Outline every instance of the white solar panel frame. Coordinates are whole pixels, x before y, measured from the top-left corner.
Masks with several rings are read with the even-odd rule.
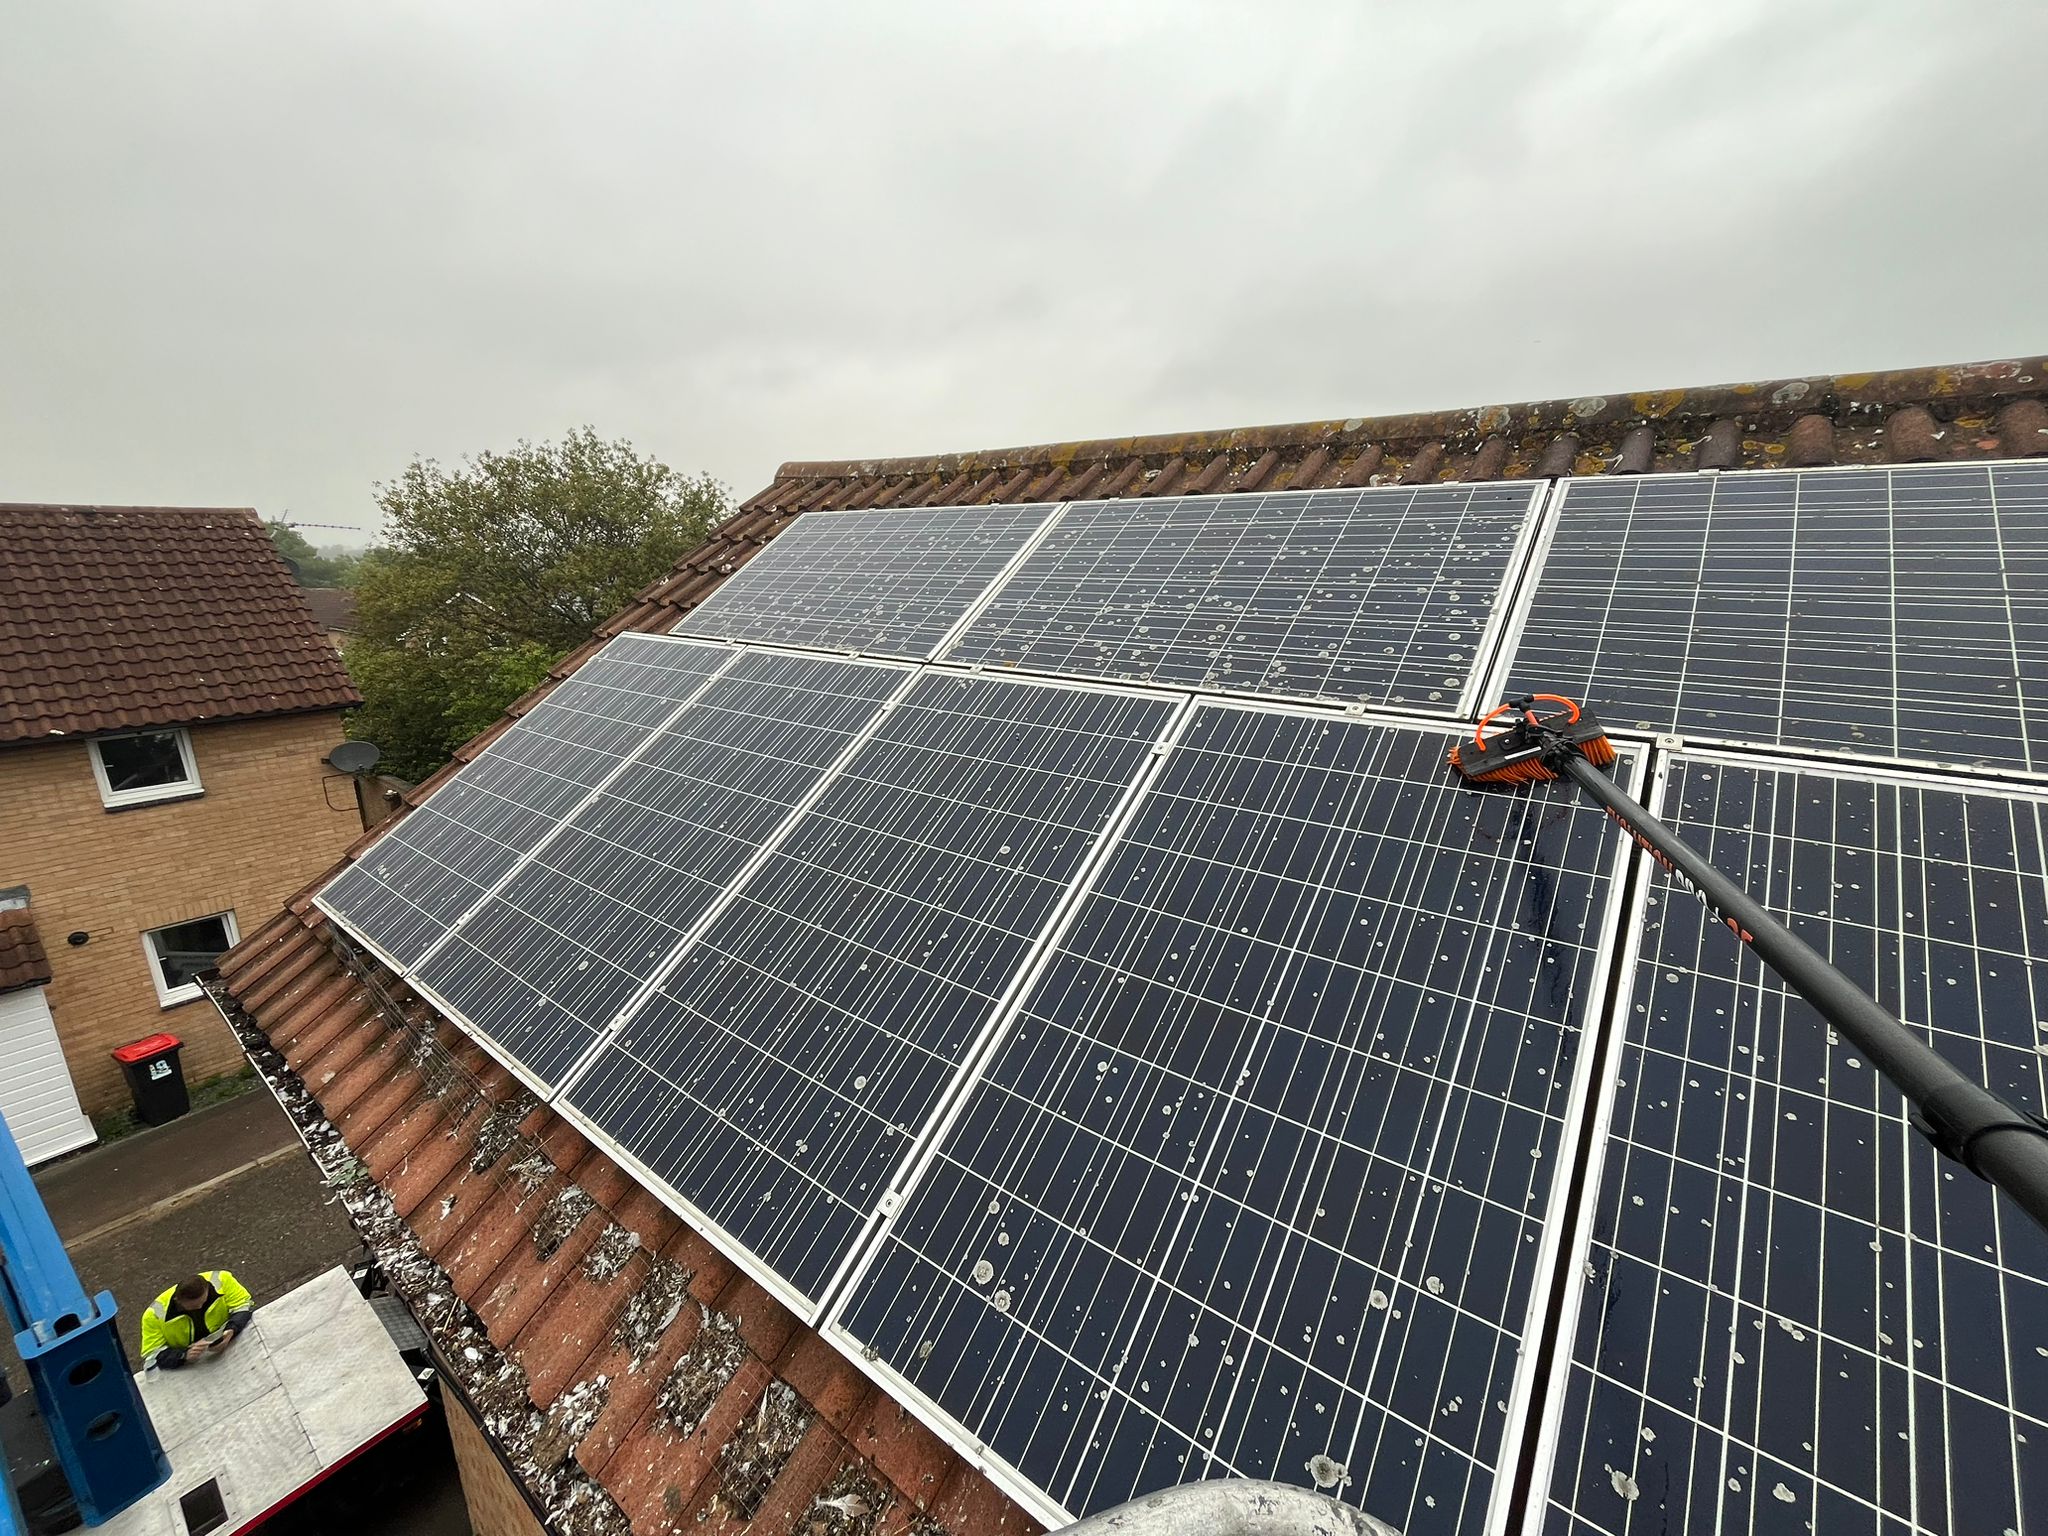
[[[1517,533],[1479,629],[1458,698],[1438,706],[1394,703],[1363,703],[1335,695],[1287,694],[1212,685],[1186,686],[1167,680],[1123,680],[1090,672],[1062,672],[1047,668],[954,658],[952,654],[972,626],[997,601],[1028,560],[1058,528],[1070,509],[1099,499],[1086,497],[1063,505],[934,652],[937,660],[990,673],[1124,684],[1133,688],[1168,688],[1197,696],[1237,702],[1317,705],[1344,710],[1349,716],[1370,712],[1398,718],[1438,720],[1473,717],[1483,706],[1507,637],[1511,606],[1527,572],[1554,482],[1532,479],[1525,481],[1443,482],[1445,486],[1474,488],[1525,485],[1529,494]],[[1161,500],[1219,500],[1255,495],[1265,501],[1304,500],[1337,492],[1337,487],[1267,492],[1226,492],[1165,497]],[[1431,487],[1365,487],[1354,489],[1423,490]],[[1112,502],[1131,498],[1105,498]]]
[[[1009,989],[1004,1007],[994,1016],[938,1116],[884,1199],[856,1259],[844,1267],[814,1325],[827,1341],[1034,1517],[1056,1530],[1078,1518],[848,1330],[843,1320],[862,1277],[879,1257],[899,1211],[923,1178],[1011,1030],[1033,986],[1070,930],[1141,803],[1199,709],[1226,708],[1386,727],[1413,733],[1441,733],[1444,721],[1419,719],[1391,710],[1360,710],[1202,692],[1180,713],[1128,796],[1113,823]],[[1521,1353],[1514,1375],[1484,1536],[1503,1536],[1512,1512],[1514,1471],[1523,1451],[1532,1404],[1536,1349]],[[1539,1340],[1556,1283],[1571,1183],[1561,1167],[1545,1207],[1524,1329],[1526,1343]],[[1567,1142],[1586,1115],[1602,1040],[1614,1033],[1608,995],[1589,1001],[1562,1122]],[[1618,834],[1606,870],[1613,896],[1601,918],[1590,975],[1612,977],[1625,911],[1625,880],[1637,850]],[[1639,797],[1650,768],[1650,752],[1623,747],[1616,782]]]
[[[1587,1288],[1573,1281],[1590,1261],[1594,1226],[1611,1148],[1622,1061],[1645,937],[1650,897],[1667,900],[1683,893],[1661,874],[1652,855],[1625,838],[1635,866],[1634,885],[1620,915],[1626,924],[1618,949],[1609,959],[1614,986],[1597,1053],[1598,1089],[1591,1106],[1587,1160],[1576,1170],[1584,1194],[1564,1254],[1563,1289],[1551,1341],[1555,1348],[1543,1403],[1522,1405],[1523,1421],[1536,1414],[1533,1468],[1520,1536],[1541,1536],[1556,1509],[1551,1499],[1564,1412]],[[1895,766],[1862,757],[1847,762],[1811,754],[1694,744],[1691,738],[1662,736],[1650,762],[1647,785],[1633,792],[1638,801],[1660,817],[1671,775],[1691,762],[1767,772],[1822,773],[1848,780],[1955,794],[1978,793],[2036,802],[2048,812],[2048,786],[2038,774],[2016,783],[2014,774],[1960,773]]]
[[[2018,785],[2041,784],[2043,772],[1979,762],[1964,763],[1859,750],[1684,730],[1680,733],[1636,727],[1605,719],[1600,698],[1577,700],[1597,715],[1612,738],[1631,742],[1752,754],[1765,753],[1814,766],[1863,765],[1878,769],[1997,778]],[[1472,710],[1473,714],[1506,698],[1536,598],[1573,486],[1615,480],[1610,476],[1564,476],[1552,482],[1536,520],[1534,536],[1523,555],[1495,654]],[[2042,460],[2004,458],[1906,464],[1862,464],[1732,470],[1676,471],[1628,477],[1636,481],[1686,481],[1739,476],[1826,474],[1886,475],[1902,471],[1948,467],[1994,471],[2001,468],[2041,469]]]
[[[753,1280],[811,1326],[818,1327],[902,1199],[895,1186],[878,1197],[877,1207],[822,1294],[810,1297],[572,1104],[566,1097],[603,1049],[656,993],[696,943],[743,892],[749,881],[911,689],[927,676],[986,680],[987,675],[975,669],[874,658],[868,664],[905,667],[907,680],[850,743],[666,959],[664,966],[626,1005],[607,1034],[591,1046],[556,1088],[541,1097],[674,1213],[682,1217]],[[1078,900],[1084,876],[1090,876],[1111,847],[1164,758],[1165,744],[1176,738],[1190,712],[1186,694],[1069,678],[1041,678],[1003,673],[1001,681],[1124,697],[1151,697],[1180,707],[1173,708],[1141,771],[1130,782],[1100,836],[1042,926],[932,1116],[913,1133],[913,1149],[902,1166],[907,1169],[918,1159],[920,1146],[936,1137],[935,1124],[944,1107],[958,1103],[967,1066],[983,1060],[990,1033],[1012,1012],[1036,960]],[[872,1364],[842,1347],[850,1360],[868,1370]]]

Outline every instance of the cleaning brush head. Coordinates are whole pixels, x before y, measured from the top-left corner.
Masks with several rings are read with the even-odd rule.
[[[1557,695],[1537,694],[1510,701],[1483,717],[1468,740],[1462,740],[1451,748],[1447,762],[1469,781],[1483,784],[1513,786],[1556,780],[1558,753],[1575,752],[1599,768],[1609,766],[1616,760],[1615,750],[1595,717],[1570,700]],[[1521,718],[1489,737],[1485,730],[1498,716],[1512,709],[1520,712]],[[1563,706],[1551,715],[1538,715],[1536,706],[1541,701]]]

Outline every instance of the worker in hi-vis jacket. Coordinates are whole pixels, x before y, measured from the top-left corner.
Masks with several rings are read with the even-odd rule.
[[[228,1270],[203,1271],[164,1291],[143,1313],[141,1341],[145,1367],[176,1368],[227,1348],[248,1326],[254,1313],[252,1294]]]

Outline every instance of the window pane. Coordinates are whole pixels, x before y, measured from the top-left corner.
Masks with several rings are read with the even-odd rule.
[[[212,916],[152,931],[149,936],[167,991],[192,983],[199,973],[213,966],[231,944],[224,917]]]
[[[97,746],[113,793],[186,782],[187,776],[176,730],[100,740]]]

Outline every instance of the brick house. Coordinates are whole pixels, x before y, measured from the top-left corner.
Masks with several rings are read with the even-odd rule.
[[[361,833],[353,783],[322,762],[343,736],[340,711],[360,700],[254,513],[246,510],[0,504],[0,1103],[32,1163],[94,1139],[88,1117],[128,1102],[112,1047],[163,1030],[183,1038],[185,1076],[193,1082],[240,1067],[240,1051],[191,980]]]
[[[215,994],[327,1164],[345,1176],[349,1212],[439,1346],[472,1519],[482,1536],[533,1536],[543,1528],[592,1536],[663,1532],[1001,1536],[1040,1528],[977,1463],[977,1447],[946,1440],[737,1267],[730,1257],[396,977],[348,945],[312,903],[313,882],[223,961]],[[791,464],[511,712],[522,714],[616,634],[668,632],[770,541],[811,511],[1145,497],[1216,492],[2038,457],[2048,452],[2048,359],[1158,437],[1057,444],[915,459]],[[505,720],[406,797],[423,802],[511,724]]]

